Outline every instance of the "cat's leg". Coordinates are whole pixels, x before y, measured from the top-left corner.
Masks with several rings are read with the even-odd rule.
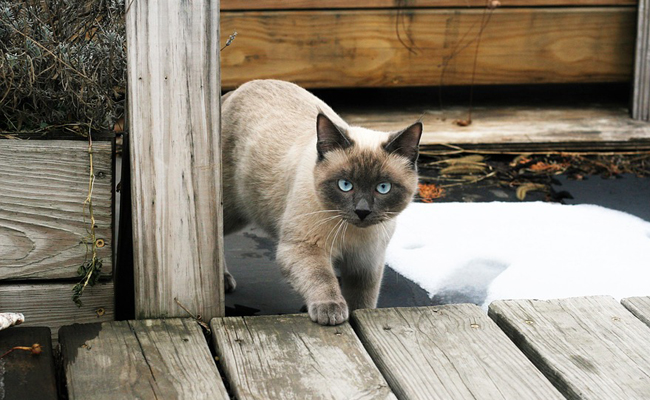
[[[240,230],[246,226],[249,222],[244,217],[237,212],[235,207],[226,207],[224,203],[224,214],[223,218],[224,236]],[[228,270],[225,258],[223,261],[224,269],[224,289],[225,293],[233,292],[236,288],[237,282]]]
[[[312,320],[322,325],[337,325],[347,321],[349,314],[347,304],[341,293],[341,291],[327,252],[318,246],[302,242],[285,242],[281,241],[278,246],[277,255],[277,260],[284,274],[294,288],[305,299],[309,315]]]
[[[224,289],[225,293],[229,293],[233,292],[236,288],[236,281],[230,272],[228,271],[225,260],[224,261]]]
[[[342,293],[349,307],[350,312],[356,309],[367,308],[375,308],[378,300],[384,268],[385,249],[376,249],[369,251],[372,247],[369,248],[359,249],[359,251],[346,254],[339,264],[340,268]]]

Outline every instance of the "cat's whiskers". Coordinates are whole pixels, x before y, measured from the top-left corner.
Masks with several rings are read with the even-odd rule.
[[[336,240],[339,235],[339,234],[345,226],[346,225],[346,221],[342,219],[338,225],[337,223],[338,229],[337,227],[336,232],[332,240],[332,243],[330,249],[330,260],[333,260],[333,249],[336,242]]]
[[[341,219],[332,227],[327,237],[326,238],[324,244],[325,248],[325,250],[330,238],[334,232],[338,232],[338,228],[344,223],[343,219]],[[330,254],[330,260],[331,258],[331,253],[336,236],[336,234],[334,234],[334,236],[332,240],[332,244]]]
[[[381,228],[387,243],[390,241],[390,236],[383,222],[381,222],[378,224]]]
[[[311,228],[309,230],[305,235],[305,237],[309,237],[312,233],[320,227],[328,222],[333,220],[337,218],[342,218],[342,215],[337,215],[333,216],[329,216],[324,218],[320,220]]]
[[[332,210],[322,210],[311,212],[300,214],[293,216],[294,218],[299,217],[301,217],[316,214],[330,212],[336,212],[340,213],[340,210],[334,209]]]

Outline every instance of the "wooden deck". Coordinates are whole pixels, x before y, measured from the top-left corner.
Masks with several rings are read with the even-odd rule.
[[[478,307],[466,304],[435,307],[362,310],[354,312],[350,322],[337,327],[324,327],[314,324],[304,315],[214,318],[211,322],[211,336],[206,336],[197,323],[189,319],[127,321],[65,326],[58,332],[69,399],[106,399],[125,398],[154,399],[426,399],[650,399],[650,297],[631,298],[618,302],[607,295],[546,301],[530,300],[497,301],[490,306],[488,315]],[[29,397],[31,386],[8,378],[14,364],[39,357],[13,353],[1,361],[0,378],[9,391]],[[6,343],[6,335],[35,328],[16,328],[0,332],[0,344]]]

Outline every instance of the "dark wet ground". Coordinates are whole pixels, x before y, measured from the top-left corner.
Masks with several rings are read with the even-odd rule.
[[[526,191],[524,201],[554,201],[566,204],[594,204],[629,213],[650,221],[650,177],[629,173],[611,174],[600,172],[595,175],[583,174],[570,169],[559,175],[512,171],[505,171],[503,175],[495,175],[475,183],[458,184],[459,176],[440,177],[439,170],[424,167],[420,170],[429,178],[422,182],[438,185],[458,185],[445,187],[443,197],[433,200],[432,207],[437,202],[490,202],[495,201],[516,202],[523,201],[517,198],[517,187],[532,183],[536,185],[534,190]],[[243,231],[225,238],[226,261],[238,284],[236,291],[226,295],[227,315],[251,315],[295,313],[300,311],[303,302],[284,280],[274,262],[274,243],[259,228],[250,227]],[[378,307],[418,306],[468,302],[481,304],[485,297],[488,284],[503,270],[497,266],[470,266],[462,273],[474,281],[472,287],[482,287],[486,289],[469,292],[464,288],[451,288],[430,298],[424,290],[388,267],[385,273]],[[486,176],[499,166],[491,165],[486,171],[476,173],[476,177]],[[508,180],[508,176],[514,177],[515,184]],[[488,165],[492,162],[487,156]]]

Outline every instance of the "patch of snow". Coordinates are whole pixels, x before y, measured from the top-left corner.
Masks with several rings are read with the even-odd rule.
[[[548,203],[412,203],[398,218],[397,229],[387,250],[387,265],[424,288],[430,295],[445,298],[455,297],[487,307],[490,302],[499,299],[546,299],[593,295],[610,295],[616,298],[650,295],[650,223],[629,214],[593,205],[564,205]]]

